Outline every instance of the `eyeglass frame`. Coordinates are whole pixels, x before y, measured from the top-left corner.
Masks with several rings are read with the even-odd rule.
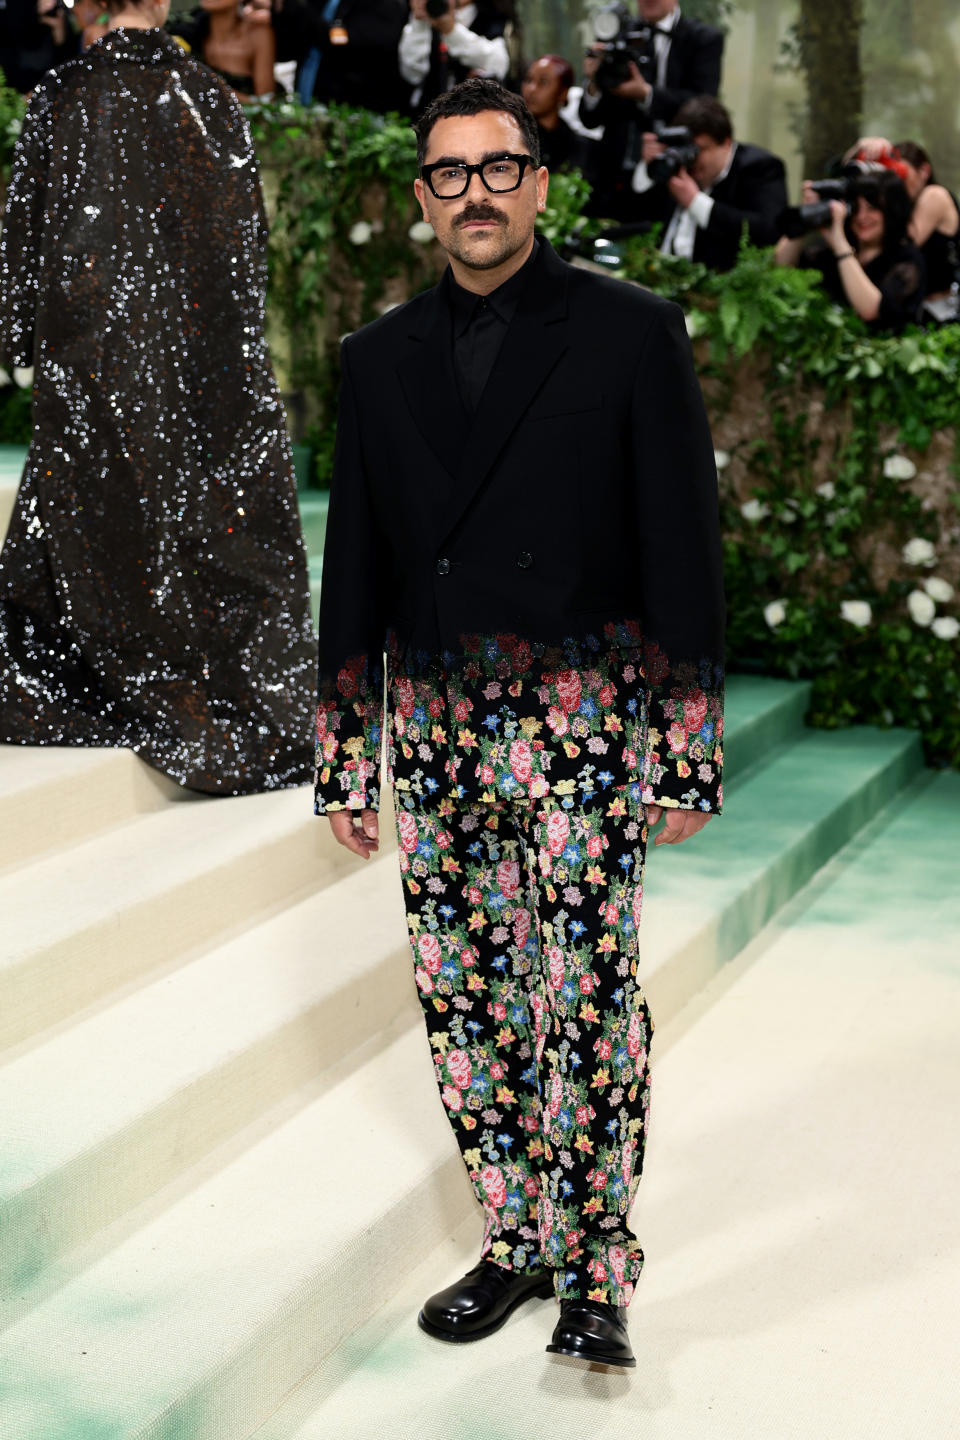
[[[503,152],[498,154],[490,155],[474,165],[458,159],[442,159],[420,168],[420,178],[425,182],[434,198],[442,200],[461,199],[469,189],[474,174],[479,175],[481,182],[488,193],[495,195],[510,194],[519,189],[526,177],[526,167],[528,163],[534,174],[539,167],[532,156],[526,153]],[[486,166],[503,160],[511,160],[520,164],[520,174],[516,184],[501,190],[495,190],[488,184],[482,172]],[[443,167],[460,168],[466,170],[466,180],[462,190],[453,195],[439,195],[435,189],[432,176],[435,171]]]

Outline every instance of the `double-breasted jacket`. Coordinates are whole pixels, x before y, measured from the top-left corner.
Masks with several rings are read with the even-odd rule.
[[[454,380],[448,279],[347,338],[321,597],[316,811],[376,807],[384,716],[389,772],[396,786],[422,804],[557,798],[568,805],[627,790],[645,802],[715,811],[721,801],[723,604],[716,473],[711,439],[681,310],[636,287],[566,264],[543,240],[476,413],[466,414]]]

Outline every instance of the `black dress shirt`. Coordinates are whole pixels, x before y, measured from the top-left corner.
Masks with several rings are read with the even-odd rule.
[[[540,243],[535,237],[533,250],[525,263],[514,275],[486,296],[480,296],[461,287],[449,273],[449,299],[452,317],[453,363],[458,390],[465,408],[470,415],[474,414],[510,324],[515,314]]]

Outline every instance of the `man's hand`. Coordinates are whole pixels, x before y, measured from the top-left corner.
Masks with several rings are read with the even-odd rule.
[[[675,202],[686,210],[700,192],[700,187],[685,169],[681,169],[668,183],[668,188]]]
[[[678,844],[688,839],[702,829],[714,817],[709,813],[669,808],[665,812],[663,807],[655,804],[645,806],[648,828],[652,829],[666,813],[665,826],[653,843],[658,846],[665,844]]]
[[[334,837],[338,843],[365,860],[379,849],[379,826],[377,813],[369,808],[361,811],[340,811],[329,813],[327,817]]]
[[[37,7],[37,19],[52,31],[54,40],[57,45],[65,44],[67,30],[67,23],[64,8],[58,4],[58,0],[38,0]]]
[[[642,134],[642,160],[647,166],[653,160],[660,157],[665,151],[666,147],[653,130]]]
[[[612,95],[622,98],[632,99],[643,105],[647,104],[652,91],[651,85],[644,79],[636,65],[633,61],[628,61],[630,78],[611,90]]]
[[[410,0],[410,9],[412,18],[419,20],[425,20],[441,34],[449,34],[454,28],[456,21],[456,0],[448,0],[448,8],[445,14],[438,17],[434,17],[428,14],[426,8],[426,0]]]

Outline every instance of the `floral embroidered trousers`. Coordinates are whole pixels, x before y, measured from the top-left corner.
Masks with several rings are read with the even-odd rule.
[[[642,1249],[626,1224],[642,1168],[648,1119],[650,1015],[635,973],[647,826],[634,787],[577,806],[572,798],[423,803],[399,791],[396,796],[399,852],[415,971],[442,1098],[486,1220],[481,1254],[508,1269],[553,1268],[557,1296],[628,1304],[643,1263]]]

